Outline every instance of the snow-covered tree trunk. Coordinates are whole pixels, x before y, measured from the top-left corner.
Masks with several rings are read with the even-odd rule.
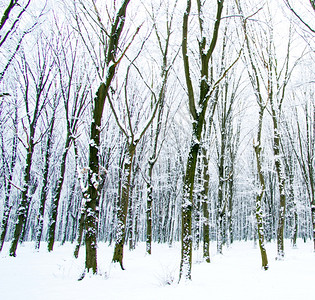
[[[202,9],[204,8],[202,3],[198,0],[197,2],[201,39],[199,43],[200,65],[200,83],[199,100],[196,108],[194,91],[193,87],[191,70],[189,65],[188,44],[188,24],[191,8],[191,0],[187,0],[186,10],[183,17],[183,25],[182,46],[183,60],[184,66],[189,108],[191,116],[193,120],[190,146],[186,165],[186,169],[184,178],[183,195],[181,210],[181,256],[179,280],[191,280],[192,252],[192,222],[193,200],[193,195],[196,167],[204,123],[209,100],[217,86],[224,76],[219,79],[211,88],[209,78],[209,62],[215,48],[217,42],[223,7],[223,1],[217,0],[217,6],[216,17],[210,46],[206,50],[207,40],[203,30],[204,22]]]
[[[220,147],[218,161],[218,174],[219,178],[218,191],[217,214],[217,254],[223,254],[223,245],[225,240],[224,233],[226,210],[227,206],[226,191],[225,157],[226,157],[227,130],[225,121],[226,117],[225,115],[220,125],[221,134],[220,137]],[[226,104],[223,105],[226,106]]]
[[[254,148],[256,159],[256,164],[259,182],[259,189],[256,196],[256,208],[255,212],[257,224],[257,229],[259,242],[259,246],[261,255],[262,263],[262,268],[266,270],[269,268],[267,254],[265,246],[264,218],[263,217],[264,214],[262,204],[263,197],[265,193],[265,181],[262,166],[261,149],[262,151],[261,142],[261,135],[263,120],[264,110],[264,106],[260,106],[258,125],[257,139],[254,144]]]
[[[275,162],[276,170],[278,178],[278,185],[280,197],[279,218],[278,222],[277,239],[277,251],[278,251],[277,255],[278,259],[283,259],[284,255],[284,227],[286,207],[285,181],[286,180],[285,175],[283,168],[283,164],[280,157],[280,150],[279,152],[280,144],[280,139],[277,126],[275,127],[274,140],[274,148]]]
[[[56,223],[58,218],[58,209],[64,182],[68,154],[72,145],[73,141],[76,137],[80,119],[86,107],[87,99],[89,92],[90,84],[87,72],[77,78],[79,70],[86,63],[84,60],[84,56],[78,57],[77,52],[79,51],[78,40],[67,40],[61,39],[61,42],[54,45],[54,52],[58,67],[59,78],[62,100],[63,100],[66,125],[66,136],[63,151],[59,163],[58,173],[52,193],[52,199],[49,224],[48,227],[48,251],[52,251],[54,246],[55,238]],[[58,28],[58,34],[62,37],[62,32]],[[69,35],[69,29],[65,32]],[[68,49],[66,53],[65,49],[66,46]]]
[[[204,145],[203,145],[201,149],[202,153],[202,162],[203,172],[202,170],[203,178],[203,187],[201,195],[202,216],[203,236],[203,256],[204,260],[208,263],[210,263],[210,230],[209,209],[208,205],[209,199],[209,182],[210,178],[209,173],[209,163],[207,153],[207,151]]]
[[[149,163],[148,171],[147,190],[147,198],[146,217],[146,252],[149,254],[153,253],[152,252],[152,215],[153,191],[152,176],[154,163]]]
[[[122,175],[121,182],[122,180],[121,187],[121,193],[118,210],[117,217],[117,226],[116,239],[113,257],[112,261],[115,263],[119,263],[122,269],[124,269],[123,264],[123,251],[124,247],[126,230],[126,226],[128,207],[129,198],[130,184],[132,169],[132,165],[136,147],[135,143],[127,146],[127,151],[123,165]]]
[[[92,121],[90,129],[89,158],[88,178],[87,187],[85,209],[84,217],[85,219],[85,228],[86,232],[85,237],[86,255],[85,266],[87,273],[91,270],[94,274],[97,273],[97,239],[99,204],[99,199],[100,193],[99,189],[100,179],[99,151],[100,141],[100,133],[103,110],[105,101],[110,84],[106,86],[103,82],[99,88],[94,99],[94,103],[92,115]],[[111,75],[110,83],[114,75],[114,68],[109,75]]]
[[[29,190],[31,178],[31,171],[32,159],[34,151],[34,147],[35,125],[31,129],[30,134],[29,145],[27,149],[26,161],[24,170],[23,174],[23,185],[20,202],[18,206],[17,213],[17,220],[15,226],[14,233],[9,252],[10,256],[16,256],[16,252],[18,243],[24,226],[26,221],[28,209],[30,202],[29,194]]]
[[[36,131],[39,119],[42,114],[43,109],[49,98],[50,90],[54,81],[54,73],[55,63],[51,57],[51,48],[42,39],[37,39],[38,55],[35,59],[35,66],[31,67],[29,63],[30,58],[27,58],[25,54],[22,56],[20,69],[23,80],[22,84],[24,91],[24,103],[26,114],[27,128],[23,120],[22,124],[26,137],[26,141],[24,144],[26,151],[26,156],[23,174],[23,183],[21,195],[21,199],[18,205],[16,216],[16,220],[13,240],[12,240],[9,252],[10,256],[16,256],[17,245],[22,234],[26,221],[30,203],[31,196],[31,169],[33,160],[33,156],[36,144],[39,142],[42,135],[40,135],[38,141],[36,138]]]
[[[244,34],[248,57],[244,55],[247,65],[249,78],[254,91],[259,109],[258,128],[256,140],[254,140],[254,147],[259,185],[259,189],[256,196],[255,207],[255,213],[257,224],[257,229],[262,262],[262,266],[266,271],[268,268],[268,261],[265,246],[265,238],[264,225],[262,201],[265,193],[265,180],[262,165],[261,151],[262,149],[262,133],[264,112],[266,108],[267,102],[263,100],[263,94],[260,87],[263,86],[263,80],[261,71],[259,68],[258,57],[255,56],[255,50],[256,44],[252,45],[251,42],[251,38],[249,35],[250,31],[247,24],[247,19],[244,17],[242,8],[239,2],[237,6],[239,12],[242,16],[242,29]]]
[[[42,236],[45,207],[47,197],[48,193],[48,179],[50,163],[51,153],[52,149],[51,149],[53,137],[53,133],[55,121],[56,116],[55,116],[57,108],[58,107],[54,107],[53,110],[49,128],[47,133],[45,149],[45,154],[42,179],[42,187],[40,193],[39,205],[39,209],[37,217],[36,232],[36,240],[35,249],[39,249]]]
[[[55,240],[55,234],[59,203],[65,175],[66,167],[66,161],[68,152],[72,141],[72,137],[68,131],[66,139],[63,153],[61,157],[60,167],[59,172],[55,186],[52,193],[52,200],[50,214],[50,219],[48,227],[48,241],[47,248],[48,246],[48,251],[53,251],[53,248]]]
[[[11,209],[10,203],[10,199],[12,187],[12,182],[14,173],[14,169],[17,161],[17,157],[18,135],[18,108],[17,103],[15,103],[13,123],[14,133],[11,152],[10,157],[9,163],[7,162],[3,140],[2,142],[2,156],[3,164],[7,173],[6,187],[5,189],[4,210],[0,230],[0,253],[2,250],[5,239],[7,231],[9,218]],[[2,128],[5,124],[0,124]],[[2,132],[1,134],[2,141],[3,139]]]

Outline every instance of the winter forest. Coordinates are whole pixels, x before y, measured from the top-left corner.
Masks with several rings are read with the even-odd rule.
[[[102,246],[110,247],[110,261],[123,275],[128,259],[139,245],[144,245],[141,251],[148,256],[153,255],[157,245],[178,246],[176,282],[193,281],[194,253],[200,253],[200,264],[211,264],[213,255],[222,254],[237,242],[246,241],[257,245],[255,252],[259,258],[257,269],[268,274],[276,257],[267,250],[274,247],[277,261],[285,261],[287,248],[296,247],[298,241],[315,251],[315,0],[240,1],[236,0],[63,0],[58,1],[6,0],[0,4],[0,248],[5,259],[15,260],[24,255],[19,250],[30,242],[34,255],[43,247],[51,256],[57,247],[71,247],[70,256],[82,257],[82,271],[78,279],[84,281],[100,273],[99,266]]]

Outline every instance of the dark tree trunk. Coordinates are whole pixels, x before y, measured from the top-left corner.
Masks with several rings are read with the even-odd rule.
[[[202,198],[203,224],[203,257],[207,263],[210,263],[210,238],[209,211],[208,207],[209,197],[208,198],[209,190],[209,183],[210,177],[209,175],[207,154],[206,150],[203,146],[202,148],[202,152],[203,172],[203,183]]]
[[[123,252],[126,234],[126,226],[128,207],[130,187],[131,175],[132,170],[132,166],[135,150],[136,145],[132,144],[133,145],[127,145],[127,152],[124,163],[121,181],[122,181],[121,188],[121,193],[117,215],[117,222],[118,220],[117,229],[117,233],[116,240],[113,257],[112,261],[115,263],[119,263],[122,269],[124,270],[123,263]]]
[[[180,278],[184,277],[186,279],[191,280],[192,249],[192,221],[193,199],[193,193],[194,181],[197,159],[199,148],[199,144],[194,142],[195,138],[193,136],[192,140],[187,162],[187,167],[185,176],[184,181],[183,200],[181,210],[182,221],[181,246],[181,258],[182,256],[180,267]]]
[[[86,202],[85,224],[86,232],[85,236],[86,254],[86,258],[85,267],[88,272],[91,270],[94,274],[97,272],[97,240],[98,222],[97,224],[100,192],[98,188],[100,183],[99,160],[100,132],[102,116],[106,95],[108,90],[103,82],[100,86],[94,99],[93,119],[92,119],[90,136],[89,155],[88,187]]]
[[[94,274],[97,273],[97,231],[98,227],[97,220],[98,215],[100,190],[98,190],[100,182],[99,163],[99,156],[100,136],[101,124],[105,100],[108,96],[108,92],[115,74],[116,68],[119,62],[116,57],[119,46],[119,40],[124,27],[127,7],[130,1],[131,0],[124,0],[119,9],[114,21],[111,26],[111,33],[109,37],[106,59],[105,63],[108,69],[107,70],[105,81],[101,83],[97,92],[94,102],[92,114],[92,122],[90,132],[89,161],[88,192],[87,191],[86,208],[85,224],[86,232],[85,238],[86,250],[86,260],[85,267],[88,272],[91,270]]]
[[[74,257],[77,258],[78,258],[80,248],[82,240],[84,228],[85,218],[86,213],[85,198],[82,202],[81,212],[78,224],[77,234],[75,250],[74,251]]]
[[[61,158],[60,167],[59,177],[58,178],[55,187],[53,191],[52,202],[50,214],[50,218],[48,230],[48,250],[49,252],[53,250],[55,239],[56,221],[57,223],[58,211],[59,203],[65,175],[67,155],[72,141],[71,135],[68,131],[67,135],[64,150]]]
[[[195,97],[191,77],[191,72],[189,64],[189,57],[187,48],[188,36],[188,23],[191,7],[191,0],[187,0],[187,4],[183,19],[183,26],[182,47],[183,59],[188,97],[189,109],[193,119],[192,128],[191,142],[187,160],[186,169],[184,179],[183,196],[181,210],[181,228],[181,260],[180,265],[179,280],[191,280],[192,246],[192,227],[193,193],[197,160],[201,141],[202,131],[209,100],[219,81],[210,90],[209,81],[209,61],[216,46],[223,7],[223,1],[217,1],[217,6],[216,19],[213,31],[212,39],[208,50],[206,49],[207,41],[205,35],[203,35],[203,20],[201,16],[201,10],[202,8],[201,1],[197,1],[199,21],[202,39],[199,43],[201,70],[200,68],[200,89],[198,105],[200,109],[196,109]]]
[[[34,137],[34,134],[31,134],[30,144],[27,150],[26,160],[26,164],[24,170],[24,182],[21,196],[21,200],[18,206],[17,215],[17,220],[15,226],[13,239],[10,246],[9,255],[16,257],[16,252],[17,247],[25,222],[26,222],[27,214],[30,202],[28,191],[29,191],[31,174],[30,175],[31,170],[32,158],[34,150],[34,145],[33,141]]]
[[[4,205],[4,212],[3,216],[0,231],[1,229],[0,240],[0,253],[2,250],[5,239],[6,234],[7,232],[8,224],[10,213],[12,207],[10,205],[10,198],[12,186],[13,172],[15,167],[17,156],[17,144],[18,138],[17,133],[18,135],[17,128],[18,130],[17,117],[17,107],[16,105],[15,114],[15,118],[14,122],[15,130],[15,134],[13,139],[12,152],[11,160],[10,165],[8,169],[9,172],[8,177],[5,194]],[[4,158],[4,152],[3,155],[3,160]],[[5,166],[5,161],[4,164]]]
[[[152,207],[153,197],[152,192],[153,194],[152,178],[153,168],[154,164],[149,162],[148,176],[147,189],[147,199],[146,218],[146,223],[147,221],[146,228],[146,252],[149,254],[153,253],[152,252]]]
[[[45,208],[46,201],[48,193],[48,179],[50,160],[51,152],[52,136],[54,125],[55,119],[55,115],[53,115],[48,133],[47,137],[46,148],[45,161],[43,171],[43,177],[42,186],[40,194],[40,198],[39,209],[37,217],[36,232],[36,240],[35,249],[39,249],[42,235],[43,228],[43,224]]]
[[[268,269],[268,262],[267,255],[265,247],[264,226],[263,217],[262,201],[265,191],[265,183],[263,175],[263,173],[261,165],[261,160],[260,151],[261,153],[260,141],[259,144],[254,147],[256,158],[257,168],[260,185],[260,192],[257,194],[256,199],[256,211],[255,211],[257,223],[257,229],[259,241],[259,245],[261,254],[262,263],[262,267],[266,270]]]

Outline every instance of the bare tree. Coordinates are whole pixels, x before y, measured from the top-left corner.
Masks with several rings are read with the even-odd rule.
[[[69,27],[64,30],[64,39],[57,41],[58,45],[54,51],[58,69],[62,101],[64,106],[66,125],[66,135],[63,153],[62,153],[59,165],[59,174],[57,177],[52,193],[52,202],[50,214],[50,219],[48,229],[48,251],[52,251],[54,246],[56,225],[58,214],[58,210],[65,174],[67,156],[74,139],[77,137],[81,118],[87,106],[87,101],[90,91],[89,73],[84,60],[84,56],[78,56],[79,49],[78,42],[78,37],[72,37]],[[61,35],[61,29],[57,25],[59,35]],[[80,72],[80,68],[86,68],[85,72]]]
[[[237,76],[232,70],[231,73],[226,76],[222,83],[219,94],[221,95],[218,100],[217,109],[218,122],[214,125],[216,137],[217,152],[218,180],[217,219],[217,252],[222,254],[222,248],[224,243],[227,242],[227,236],[229,233],[228,223],[231,227],[231,221],[233,190],[233,172],[237,150],[239,142],[239,130],[234,132],[233,127],[236,103],[236,94],[240,84],[241,76]],[[224,50],[222,53],[222,60],[224,66],[226,59],[225,51]]]
[[[305,120],[304,118],[305,130],[303,135],[301,127],[297,122],[298,148],[294,150],[300,166],[302,172],[303,180],[307,188],[307,192],[311,211],[313,235],[314,251],[315,249],[315,167],[314,163],[315,151],[315,107],[314,103],[307,102],[304,108]],[[309,94],[309,99],[313,99],[314,93],[312,90]]]
[[[85,1],[80,1],[79,5],[75,4],[75,17],[78,30],[84,44],[90,52],[92,60],[101,81],[92,104],[92,120],[89,138],[90,142],[89,147],[89,167],[87,187],[85,191],[87,195],[86,202],[85,224],[86,230],[85,240],[86,250],[86,256],[85,267],[86,271],[91,271],[97,274],[97,239],[99,198],[100,196],[99,184],[102,171],[100,167],[99,158],[100,134],[101,133],[103,112],[106,98],[108,99],[110,88],[117,69],[129,46],[127,46],[121,49],[120,44],[120,39],[124,28],[126,17],[126,13],[130,0],[124,0],[111,21],[109,31],[106,25],[104,25],[99,10],[93,0],[92,3],[92,8],[87,8]],[[79,9],[84,13],[84,17],[86,17],[91,30],[97,36],[99,44],[101,48],[99,53],[103,53],[104,56],[98,54],[90,37],[91,33],[87,29],[86,24],[82,19]]]
[[[315,107],[311,100],[314,96],[314,91],[306,89],[301,97],[302,99],[302,112],[295,111],[293,118],[296,124],[288,122],[286,122],[286,132],[290,141],[291,147],[299,166],[300,170],[301,170],[302,180],[305,186],[311,214],[313,231],[312,230],[314,245],[314,251],[315,249],[315,184],[314,180],[315,176],[314,158],[315,154]],[[295,227],[293,232],[296,237],[297,226],[297,222],[295,222]],[[293,159],[289,156],[290,159],[286,160],[289,165]],[[290,169],[290,180],[293,175]]]
[[[135,152],[140,141],[152,123],[163,99],[162,93],[164,92],[167,76],[162,78],[162,86],[164,86],[157,95],[147,82],[144,79],[139,69],[135,64],[136,60],[141,52],[140,50],[127,69],[124,87],[124,98],[127,124],[124,124],[118,117],[117,109],[114,105],[112,100],[109,97],[109,102],[117,124],[126,139],[124,154],[122,162],[122,170],[121,174],[119,195],[120,195],[117,217],[118,222],[117,227],[116,240],[113,258],[113,262],[118,262],[123,270],[123,250],[125,241],[126,229],[126,224],[130,192],[130,186],[132,175],[132,168]],[[147,118],[141,114],[137,113],[131,111],[131,106],[134,111],[136,105],[134,101],[132,106],[130,102],[135,100],[134,92],[128,92],[129,86],[129,76],[131,68],[134,68],[139,75],[139,79],[143,81],[145,94],[138,96],[143,96],[140,103],[143,105],[143,109],[145,112],[146,103],[152,103],[150,111]],[[135,121],[132,123],[132,118],[135,114]],[[141,120],[142,126],[139,125]],[[149,92],[149,96],[145,95]],[[134,98],[130,100],[129,98]]]
[[[218,0],[214,26],[210,42],[207,41],[207,36],[204,31],[205,22],[204,17],[205,3],[197,0],[198,17],[200,32],[199,50],[200,70],[200,80],[199,101],[196,100],[192,79],[192,72],[189,61],[188,44],[188,28],[191,9],[191,0],[187,0],[186,8],[183,19],[182,51],[187,91],[188,98],[189,110],[192,120],[192,127],[191,140],[184,179],[183,195],[181,211],[182,222],[181,241],[181,248],[180,279],[191,280],[192,246],[192,222],[193,200],[193,195],[197,158],[200,146],[205,119],[209,101],[217,87],[221,81],[236,62],[238,58],[223,73],[217,80],[210,78],[209,74],[210,60],[213,56],[214,51],[218,40],[220,24],[222,19],[222,15],[224,0]]]
[[[15,101],[14,106],[11,111],[5,112],[1,110],[1,115],[7,119],[12,114],[12,124],[10,129],[13,131],[12,143],[10,149],[10,151],[6,151],[5,147],[4,134],[5,133],[1,132],[1,151],[2,163],[4,170],[5,193],[4,206],[3,218],[2,218],[0,238],[0,251],[2,250],[5,238],[7,231],[9,218],[11,209],[10,202],[10,197],[12,192],[14,171],[17,160],[18,138],[18,105],[17,100],[18,98],[15,94]],[[8,120],[1,120],[1,128],[6,128]]]
[[[152,214],[153,192],[153,170],[159,156],[163,142],[159,146],[159,141],[162,131],[162,122],[164,112],[167,83],[170,69],[171,69],[173,61],[170,61],[169,57],[170,47],[170,39],[171,37],[174,13],[178,1],[175,1],[173,8],[170,12],[170,7],[166,7],[166,37],[159,31],[158,26],[157,17],[154,11],[151,13],[154,29],[162,59],[161,85],[158,94],[158,98],[159,105],[155,125],[152,123],[151,130],[151,154],[148,161],[148,169],[146,182],[147,184],[147,199],[146,218],[147,222],[146,227],[146,252],[151,255],[152,247]]]
[[[253,33],[248,28],[248,18],[245,18],[239,1],[236,1],[238,9],[242,16],[242,26],[245,37],[245,41],[247,52],[247,58],[244,54],[245,61],[248,68],[248,73],[256,98],[257,103],[259,108],[259,112],[257,136],[253,144],[255,154],[257,171],[259,182],[259,191],[256,196],[255,209],[255,213],[257,224],[257,229],[259,241],[259,244],[262,262],[262,267],[266,270],[269,268],[267,254],[265,246],[265,236],[262,203],[266,188],[264,174],[262,168],[262,160],[261,156],[262,146],[262,134],[264,113],[268,102],[263,97],[262,85],[261,71],[258,69],[260,64],[258,63],[259,56],[255,55],[254,48],[258,45],[251,46],[251,40],[250,33]]]
[[[21,74],[21,88],[23,95],[25,113],[25,117],[21,120],[26,138],[23,144],[26,151],[26,158],[23,176],[23,183],[21,195],[21,199],[18,206],[17,213],[17,220],[15,226],[14,235],[10,249],[10,256],[16,256],[17,245],[26,222],[28,210],[30,203],[30,195],[29,191],[31,187],[31,169],[35,147],[41,140],[43,133],[36,132],[37,127],[40,117],[47,102],[50,96],[51,87],[53,86],[55,74],[54,72],[55,62],[52,57],[51,48],[42,40],[38,38],[37,43],[36,56],[34,61],[35,65],[31,62],[31,58],[28,58],[25,53],[22,54],[19,66]]]
[[[52,103],[47,105],[49,107],[51,107],[51,116],[49,115],[49,111],[47,107],[46,107],[45,111],[47,122],[48,122],[47,127],[48,128],[47,133],[45,137],[44,153],[43,154],[44,158],[44,162],[42,178],[42,185],[39,198],[39,208],[37,217],[36,230],[36,243],[35,248],[39,250],[42,235],[44,218],[45,206],[48,195],[49,189],[49,172],[51,160],[52,153],[53,139],[54,128],[56,120],[57,109],[59,104],[59,99],[58,94],[55,94]]]

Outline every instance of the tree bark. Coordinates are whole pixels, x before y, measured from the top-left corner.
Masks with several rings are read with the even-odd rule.
[[[53,191],[52,201],[48,231],[48,252],[53,251],[53,248],[55,240],[55,235],[56,225],[58,213],[59,201],[60,201],[61,193],[65,175],[66,166],[66,162],[68,151],[69,151],[72,140],[70,133],[68,131],[66,139],[64,150],[61,158],[59,174],[55,187]]]
[[[13,239],[10,246],[9,255],[15,257],[18,243],[23,229],[23,227],[26,221],[29,204],[30,201],[28,193],[30,185],[32,158],[34,151],[34,144],[33,139],[34,141],[35,128],[31,128],[31,132],[30,137],[29,146],[27,149],[26,162],[24,170],[24,174],[23,179],[24,182],[21,196],[21,200],[18,207],[17,214],[17,220],[15,226]]]
[[[280,198],[278,226],[277,231],[277,259],[282,260],[284,257],[284,231],[285,219],[286,205],[285,184],[285,180],[286,180],[282,161],[280,155],[281,155],[280,148],[280,139],[279,124],[278,117],[274,105],[272,95],[270,97],[272,114],[273,126],[274,131],[273,136],[273,149],[275,160],[275,165],[278,181],[278,186]]]
[[[198,104],[199,108],[197,111],[195,104],[195,99],[193,87],[191,79],[191,71],[189,65],[189,58],[187,50],[188,34],[188,23],[191,7],[191,0],[187,0],[187,4],[183,19],[183,25],[182,48],[184,66],[189,108],[193,120],[191,142],[186,165],[186,170],[184,178],[183,197],[182,201],[181,214],[182,221],[181,222],[182,227],[181,236],[181,257],[179,279],[191,280],[192,248],[192,221],[193,199],[193,193],[197,158],[200,146],[202,130],[204,125],[205,116],[209,100],[215,88],[215,85],[210,91],[209,80],[209,61],[212,55],[216,45],[223,7],[223,1],[217,1],[217,6],[216,19],[211,42],[208,50],[205,49],[206,45],[206,38],[203,34],[203,20],[201,16],[201,10],[202,6],[199,0],[197,2],[200,28],[202,36],[202,39],[199,44],[200,60],[201,64],[200,75],[201,80],[200,85],[199,103]]]
[[[4,207],[4,211],[0,230],[1,234],[0,235],[0,253],[2,250],[5,239],[6,234],[7,232],[8,224],[10,213],[12,207],[10,205],[10,198],[12,186],[13,174],[16,163],[17,157],[17,153],[18,131],[18,117],[17,104],[15,108],[14,127],[15,131],[14,134],[12,148],[12,152],[10,164],[8,167],[8,173],[9,171],[8,178],[5,192]],[[5,158],[4,153],[2,153],[3,164],[5,165]],[[4,152],[4,148],[3,150],[2,152]]]
[[[37,217],[36,232],[36,240],[35,249],[39,249],[42,235],[45,207],[48,191],[48,178],[50,161],[51,153],[52,135],[54,127],[55,119],[55,114],[56,110],[54,108],[53,114],[48,133],[47,137],[46,148],[45,161],[43,169],[43,177],[42,186],[40,194],[40,204],[38,213]]]
[[[123,252],[125,240],[126,230],[126,225],[128,208],[130,185],[133,159],[134,157],[136,147],[135,143],[127,146],[127,152],[124,163],[123,168],[122,177],[121,194],[119,206],[117,216],[118,221],[117,228],[117,233],[116,240],[113,257],[112,261],[115,263],[119,263],[122,269],[124,270],[123,263]]]
[[[260,186],[259,188],[259,192],[256,197],[256,210],[255,212],[257,224],[257,229],[259,242],[259,246],[261,254],[262,263],[262,267],[264,270],[268,270],[269,266],[268,267],[268,262],[267,253],[265,247],[264,225],[263,218],[262,200],[265,193],[265,182],[261,164],[261,147],[260,145],[261,141],[261,137],[259,132],[258,136],[257,145],[254,145],[255,154],[256,158],[257,170]],[[262,122],[262,118],[263,116],[261,112],[259,122],[263,123]]]
[[[210,179],[208,165],[207,151],[203,146],[202,148],[202,152],[203,174],[203,188],[201,198],[202,202],[203,220],[203,256],[204,260],[208,263],[210,263],[210,234],[209,213],[208,205],[209,197],[208,198],[209,191],[209,181]]]

